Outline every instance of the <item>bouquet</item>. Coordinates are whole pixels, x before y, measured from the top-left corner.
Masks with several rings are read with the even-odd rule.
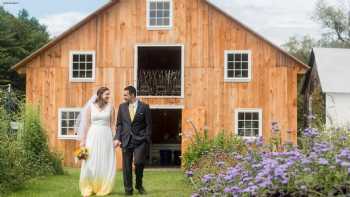
[[[88,156],[88,149],[84,147],[82,147],[78,149],[75,151],[75,157],[77,163],[77,160],[87,160]]]

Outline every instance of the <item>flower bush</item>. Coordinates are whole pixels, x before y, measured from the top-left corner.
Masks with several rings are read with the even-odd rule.
[[[246,141],[246,151],[232,151],[227,157],[232,158],[233,162],[227,165],[226,161],[215,160],[216,165],[209,170],[204,168],[205,174],[201,168],[189,168],[186,174],[192,182],[197,190],[192,196],[207,196],[345,196],[350,194],[350,139],[348,129],[343,129],[321,132],[311,128],[304,130],[304,137],[300,137],[300,146],[296,147],[289,144],[285,145],[278,144],[278,140],[271,139],[269,143],[263,144],[261,138],[254,141]]]

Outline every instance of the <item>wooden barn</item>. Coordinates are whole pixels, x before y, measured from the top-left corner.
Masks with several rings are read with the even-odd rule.
[[[73,152],[79,145],[73,130],[74,121],[80,109],[97,87],[106,86],[111,89],[116,108],[122,100],[123,88],[131,84],[137,87],[140,99],[149,104],[152,110],[153,122],[152,144],[149,151],[149,163],[156,165],[180,165],[177,156],[184,151],[194,132],[193,124],[200,130],[207,129],[212,136],[223,130],[247,138],[262,136],[267,139],[270,137],[271,123],[275,121],[279,123],[283,140],[289,140],[295,143],[297,136],[297,75],[305,73],[308,67],[231,16],[207,0],[112,0],[102,7],[31,55],[12,67],[26,76],[26,95],[28,103],[39,104],[49,139],[50,147],[64,154],[64,162],[66,166],[75,166]],[[118,148],[117,153],[118,168],[120,166],[121,154]],[[290,139],[287,139],[287,129],[291,132]]]

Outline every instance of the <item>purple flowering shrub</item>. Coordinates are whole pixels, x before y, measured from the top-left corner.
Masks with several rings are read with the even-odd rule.
[[[200,166],[196,168],[188,168],[187,175],[194,185],[196,190],[193,196],[282,196],[346,196],[350,194],[350,142],[349,133],[346,129],[332,132],[320,132],[315,129],[310,128],[305,130],[299,147],[288,146],[281,151],[274,151],[268,143],[263,144],[261,139],[254,141],[248,141],[246,144],[246,150],[241,152],[237,151],[233,151],[229,153],[225,157],[221,155],[222,160],[215,156],[209,157],[216,160],[208,162],[208,166]]]

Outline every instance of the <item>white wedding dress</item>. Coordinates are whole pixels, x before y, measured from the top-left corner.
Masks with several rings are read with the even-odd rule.
[[[100,196],[107,195],[112,192],[115,176],[116,171],[115,156],[115,152],[113,144],[113,136],[112,131],[110,126],[110,122],[112,107],[109,103],[101,112],[93,103],[91,106],[91,122],[90,127],[87,133],[86,143],[86,147],[88,150],[89,155],[87,160],[82,162],[80,178],[79,184],[81,193],[84,196],[90,196],[94,194]]]

